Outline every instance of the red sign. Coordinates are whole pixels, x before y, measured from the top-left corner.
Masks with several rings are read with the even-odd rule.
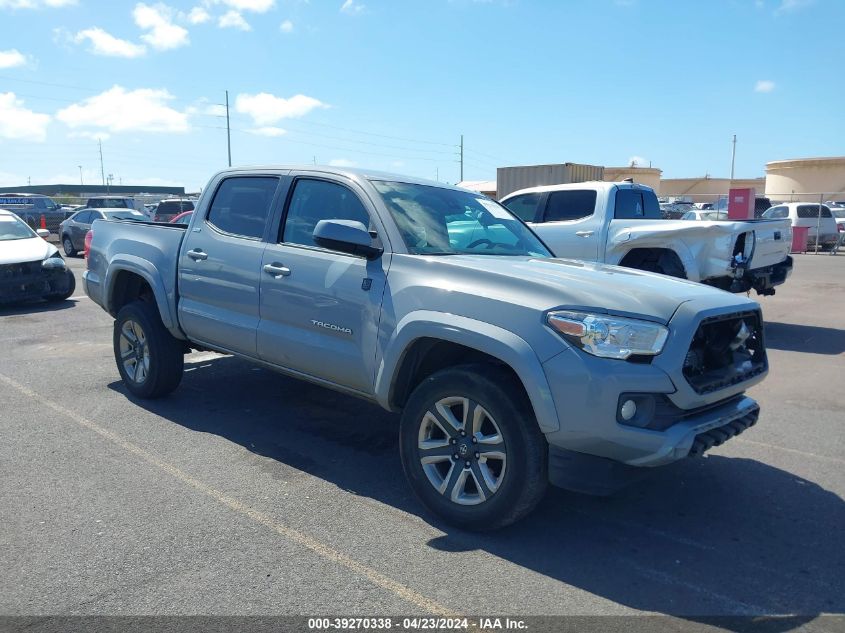
[[[729,190],[728,213],[728,218],[739,220],[754,219],[754,213],[756,192],[754,188],[738,188]]]

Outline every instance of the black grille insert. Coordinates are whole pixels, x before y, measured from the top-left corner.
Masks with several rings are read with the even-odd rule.
[[[687,381],[697,393],[704,394],[744,382],[765,371],[767,367],[767,362],[763,338],[762,317],[758,311],[749,311],[706,318],[702,321],[697,330],[686,356],[683,367],[683,373]]]

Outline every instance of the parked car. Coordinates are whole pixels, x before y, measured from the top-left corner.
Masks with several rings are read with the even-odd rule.
[[[703,221],[728,220],[727,212],[723,211],[719,211],[698,209],[694,209],[687,212],[679,219],[684,220]]]
[[[768,369],[759,304],[747,298],[666,276],[593,263],[555,259],[534,233],[500,204],[478,193],[414,178],[345,169],[304,166],[300,168],[228,169],[212,177],[187,225],[97,220],[84,277],[85,293],[114,317],[114,358],[127,391],[140,398],[156,398],[175,390],[181,380],[185,353],[191,348],[224,351],[292,376],[373,401],[400,414],[399,448],[405,475],[424,506],[449,521],[473,529],[493,529],[520,519],[540,501],[548,483],[603,493],[645,469],[698,455],[757,422],[760,407],[744,392],[764,378]]]
[[[193,211],[195,201],[188,199],[164,199],[158,205],[153,216],[153,220],[157,222],[169,222],[177,215],[186,211]]]
[[[169,222],[172,223],[187,223],[190,217],[193,213],[193,211],[185,211],[173,217]]]
[[[818,233],[818,243],[823,248],[830,248],[839,240],[837,223],[829,207],[823,204],[800,202],[792,202],[788,203],[782,203],[769,209],[762,216],[769,219],[788,219],[793,227],[808,227],[808,247],[814,247],[816,243],[816,237]]]
[[[110,219],[143,220],[147,219],[143,213],[130,209],[96,209],[84,208],[61,223],[59,232],[65,254],[70,257],[74,256],[84,248],[85,235],[90,229],[94,221],[98,219]]]
[[[0,209],[0,305],[34,299],[45,299],[51,301],[61,301],[72,295],[75,289],[75,278],[72,272],[68,269],[57,248],[44,239],[49,234],[46,229],[34,230],[14,213]]]
[[[88,198],[85,207],[93,209],[131,209],[143,212],[145,208],[143,204],[131,197],[115,196],[96,196]]]
[[[789,255],[791,240],[790,222],[764,220],[697,222],[663,220],[655,193],[651,188],[640,184],[620,182],[585,182],[532,188],[513,193],[503,198],[502,203],[532,227],[557,256],[613,264],[670,275],[704,283],[733,292],[746,292],[753,289],[760,295],[773,295],[776,286],[785,282],[792,270],[792,259]]]
[[[34,230],[44,228],[52,233],[58,233],[59,224],[64,220],[65,214],[61,207],[49,197],[38,194],[4,193],[0,193],[0,209],[4,209],[14,213]]]

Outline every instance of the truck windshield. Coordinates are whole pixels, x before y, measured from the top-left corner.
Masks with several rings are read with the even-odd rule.
[[[22,221],[15,216],[7,215],[0,215],[0,241],[4,241],[35,238],[36,234]]]
[[[481,195],[433,186],[383,181],[372,181],[395,221],[410,253],[422,255],[446,255],[469,254],[550,257],[551,254],[533,232],[511,214],[506,208],[494,201]]]

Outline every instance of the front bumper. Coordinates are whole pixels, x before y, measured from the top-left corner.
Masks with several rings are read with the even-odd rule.
[[[41,261],[4,265],[0,266],[0,305],[18,303],[40,299],[53,295],[58,295],[68,290],[69,281],[67,276],[66,269],[43,269]]]

